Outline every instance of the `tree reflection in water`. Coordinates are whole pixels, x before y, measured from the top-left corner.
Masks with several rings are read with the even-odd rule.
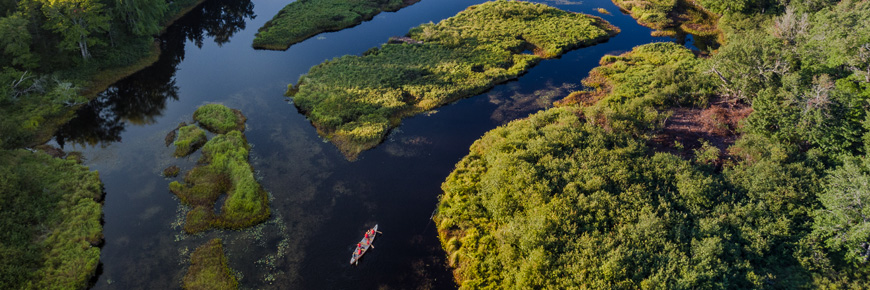
[[[139,125],[152,124],[165,108],[168,99],[178,100],[178,88],[175,82],[176,66],[184,59],[185,45],[188,40],[198,47],[202,47],[204,39],[211,38],[220,46],[229,42],[233,34],[245,28],[246,20],[255,18],[252,0],[211,0],[204,3],[171,26],[160,38],[162,52],[156,63],[114,84],[78,110],[75,118],[60,128],[54,138],[61,147],[68,142],[84,146],[106,146],[112,143],[121,141],[121,134],[128,124]]]

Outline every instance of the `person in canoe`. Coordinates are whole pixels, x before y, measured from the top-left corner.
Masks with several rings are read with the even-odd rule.
[[[374,248],[373,241],[376,236],[376,233],[381,233],[377,229],[377,224],[371,229],[365,231],[363,239],[357,243],[357,247],[352,256],[350,263],[352,264],[356,264],[361,256],[366,253],[369,248]]]

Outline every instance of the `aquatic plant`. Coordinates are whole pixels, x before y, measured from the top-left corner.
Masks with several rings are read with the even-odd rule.
[[[0,150],[0,221],[0,264],[0,289],[85,289],[89,280],[95,273],[100,259],[100,246],[103,238],[101,222],[103,192],[98,172],[92,172],[75,161],[50,157],[45,153],[20,150]]]
[[[235,130],[225,134],[217,135],[206,143],[202,149],[203,154],[199,161],[200,165],[188,172],[184,178],[184,184],[174,181],[170,185],[170,191],[177,195],[183,202],[194,208],[189,212],[185,230],[190,233],[194,233],[205,230],[212,226],[227,228],[244,228],[261,222],[267,219],[270,214],[268,196],[256,180],[248,160],[250,147],[241,132]],[[212,209],[222,193],[227,193],[227,197],[220,209],[220,214],[214,215]]]
[[[370,50],[361,56],[345,56],[322,63],[314,67],[293,86],[289,87],[287,95],[292,97],[297,108],[308,117],[321,135],[329,139],[351,160],[360,152],[373,147],[383,140],[390,129],[398,126],[402,118],[427,111],[459,99],[481,93],[497,84],[517,77],[542,59],[556,57],[568,50],[602,41],[616,34],[619,30],[600,18],[560,10],[541,4],[513,1],[496,1],[470,7],[464,11],[437,24],[425,24],[412,29],[408,36],[418,43],[389,43]]]
[[[221,239],[215,238],[201,246],[197,247],[191,255],[191,265],[183,279],[182,286],[185,289],[238,289],[238,282],[231,272],[223,248]]]
[[[212,133],[223,134],[233,130],[244,131],[246,118],[238,109],[231,109],[221,104],[207,104],[202,106],[201,106],[194,112],[193,117],[201,126]]]
[[[180,171],[180,169],[177,165],[173,165],[168,167],[163,170],[162,175],[165,177],[176,177]]]
[[[253,47],[260,49],[285,50],[290,46],[322,32],[335,31],[352,26],[371,19],[382,11],[394,11],[418,2],[418,0],[299,0],[287,5],[261,27],[253,40]]]
[[[176,147],[174,154],[177,157],[184,157],[192,153],[205,144],[207,140],[206,133],[196,125],[188,125],[178,129],[177,139],[174,143]]]

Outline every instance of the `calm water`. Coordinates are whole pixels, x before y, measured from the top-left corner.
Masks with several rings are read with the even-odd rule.
[[[245,289],[451,289],[456,287],[446,266],[431,217],[440,193],[440,185],[475,139],[493,128],[542,109],[580,87],[580,82],[604,54],[618,54],[643,43],[674,40],[655,37],[607,0],[575,2],[563,0],[541,1],[562,9],[596,15],[595,8],[604,7],[614,15],[602,17],[621,28],[623,32],[606,43],[570,52],[559,59],[544,61],[518,80],[498,86],[486,93],[451,104],[429,114],[406,119],[382,145],[361,154],[359,161],[347,162],[335,147],[320,138],[311,125],[283,95],[287,85],[322,61],[347,54],[359,54],[422,23],[444,19],[482,0],[425,0],[394,13],[382,13],[373,20],[343,31],[322,34],[282,51],[261,51],[250,48],[255,31],[290,0],[210,0],[170,28],[162,39],[164,52],[157,64],[114,85],[79,112],[79,117],[62,129],[53,142],[68,151],[82,151],[91,170],[98,170],[105,185],[105,242],[96,289],[177,289],[188,264],[189,252],[212,237],[222,237],[230,263]],[[266,223],[244,231],[213,230],[201,235],[184,235],[180,225],[186,210],[168,190],[169,181],[159,175],[163,168],[178,164],[185,171],[193,167],[200,154],[178,159],[172,157],[173,147],[164,147],[164,136],[181,122],[190,122],[195,107],[215,101],[240,110],[248,117],[246,135],[252,146],[251,163],[266,190],[271,193],[273,217]],[[350,254],[363,231],[378,222],[384,234],[356,268],[348,265]]]

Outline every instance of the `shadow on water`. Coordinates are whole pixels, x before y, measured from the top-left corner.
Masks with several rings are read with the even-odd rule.
[[[55,135],[55,142],[62,147],[68,142],[83,146],[102,146],[121,141],[121,133],[125,131],[128,124],[141,125],[155,124],[155,118],[160,116],[170,100],[176,101],[180,98],[175,79],[178,64],[184,60],[186,42],[190,42],[199,48],[203,46],[204,39],[211,38],[220,46],[228,42],[235,33],[245,29],[247,19],[255,18],[252,0],[210,0],[202,4],[172,26],[160,37],[161,55],[154,64],[114,84],[78,110],[75,118],[60,128]]]

